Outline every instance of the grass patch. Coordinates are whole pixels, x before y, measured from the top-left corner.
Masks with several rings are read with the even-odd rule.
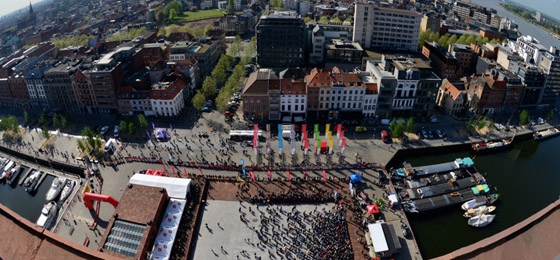
[[[194,12],[188,11],[190,12],[185,12],[181,15],[177,16],[176,18],[171,21],[174,22],[184,22],[200,20],[216,18],[222,17],[227,12],[224,10],[215,9],[212,9],[208,10],[201,10]]]

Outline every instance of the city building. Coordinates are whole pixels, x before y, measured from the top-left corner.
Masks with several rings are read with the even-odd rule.
[[[361,2],[357,2],[355,7],[354,20],[354,27],[352,40],[359,43],[365,48],[390,49],[393,51],[401,50],[406,51],[417,51],[422,15],[415,11],[385,7],[382,7],[372,2],[368,3]]]
[[[345,63],[356,64],[357,66],[361,65],[362,60],[363,56],[363,50],[359,43],[350,41],[349,40],[333,39],[325,45],[326,57],[325,61],[332,63]]]
[[[520,108],[537,108],[543,96],[546,84],[546,77],[545,73],[541,69],[534,65],[527,64],[523,64],[518,68],[517,74],[521,79],[524,86],[524,90],[521,102],[520,103]]]
[[[435,42],[424,41],[422,48],[422,54],[431,61],[432,71],[441,78],[456,79],[462,75],[457,74],[457,70],[458,64],[457,59],[442,46]]]
[[[81,107],[78,101],[76,90],[72,82],[72,78],[78,70],[81,62],[80,60],[77,61],[65,60],[55,62],[52,67],[45,71],[44,75],[43,86],[49,109],[57,111],[63,111],[72,114],[76,114],[81,112]]]
[[[539,63],[539,67],[543,70],[546,75],[546,86],[542,98],[540,102],[542,106],[556,106],[557,103],[560,96],[560,52],[553,47],[551,47],[550,52],[544,52]]]
[[[222,40],[210,40],[204,43],[194,42],[176,42],[172,44],[169,49],[169,61],[192,60],[197,60],[199,70],[201,76],[209,76],[220,58],[222,54]]]
[[[460,117],[464,116],[465,111],[467,107],[467,100],[468,102],[467,92],[465,88],[465,83],[460,81],[456,82],[451,82],[446,79],[444,79],[440,88],[439,89],[436,101],[437,106],[443,110],[447,115],[454,117]]]
[[[493,69],[483,75],[473,75],[470,79],[467,85],[467,90],[470,108],[474,113],[482,115],[493,114],[503,111],[512,112],[518,108],[523,94],[523,86],[521,82],[521,79],[511,72],[504,69]]]
[[[93,87],[96,105],[97,105],[94,112],[102,114],[113,113],[113,114],[118,113],[117,93],[119,88],[124,85],[125,71],[130,70],[130,58],[134,52],[134,48],[130,47],[121,47],[116,50],[105,54],[101,59],[94,61],[92,69],[88,71]]]
[[[300,67],[306,64],[307,57],[306,56],[305,25],[303,19],[296,12],[282,11],[276,11],[262,16],[256,27],[257,63],[262,67]]]
[[[520,56],[522,57],[524,62],[535,65],[539,65],[541,55],[548,50],[542,45],[541,45],[537,39],[529,35],[525,35],[518,38],[516,44],[515,42],[515,47]]]
[[[421,31],[425,31],[429,30],[432,32],[439,32],[441,24],[441,18],[440,14],[432,11],[423,15],[421,22],[420,29]]]
[[[455,57],[457,64],[456,73],[461,76],[466,75],[471,75],[475,73],[478,59],[477,53],[469,46],[462,44],[453,43],[449,45],[449,50],[448,50],[451,55]]]
[[[279,75],[281,82],[280,110],[283,123],[284,122],[302,122],[306,118],[307,110],[307,94],[306,85],[304,80],[304,76],[305,71],[300,69],[287,69],[279,73]]]
[[[242,91],[243,112],[244,118],[255,120],[279,120],[281,115],[280,110],[280,96],[281,82],[277,75],[270,69],[258,69],[249,76]]]

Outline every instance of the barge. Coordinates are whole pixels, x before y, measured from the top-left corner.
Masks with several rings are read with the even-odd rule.
[[[535,132],[533,135],[533,140],[536,141],[540,141],[554,137],[560,135],[560,131],[559,126],[557,126],[552,128],[551,128]]]

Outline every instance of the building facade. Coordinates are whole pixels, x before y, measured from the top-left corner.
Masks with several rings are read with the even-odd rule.
[[[257,63],[262,67],[300,67],[306,64],[306,56],[305,25],[301,16],[294,12],[283,11],[281,12],[277,11],[270,14],[262,16],[256,27]]]

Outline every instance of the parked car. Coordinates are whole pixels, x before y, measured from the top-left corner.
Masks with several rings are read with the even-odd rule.
[[[114,137],[117,138],[118,138],[120,133],[119,132],[119,127],[117,126],[115,126],[114,131]]]
[[[202,110],[202,112],[210,112],[211,111],[209,107],[207,106],[205,106]]]
[[[404,223],[402,223],[401,226],[403,234],[404,237],[406,238],[410,238],[411,236],[411,232],[408,226]]]
[[[442,131],[438,129],[437,128],[436,133],[439,139],[443,139],[444,137],[442,132],[440,132]]]
[[[100,133],[101,135],[105,135],[108,131],[109,130],[109,126],[103,126],[102,128],[101,126]]]

